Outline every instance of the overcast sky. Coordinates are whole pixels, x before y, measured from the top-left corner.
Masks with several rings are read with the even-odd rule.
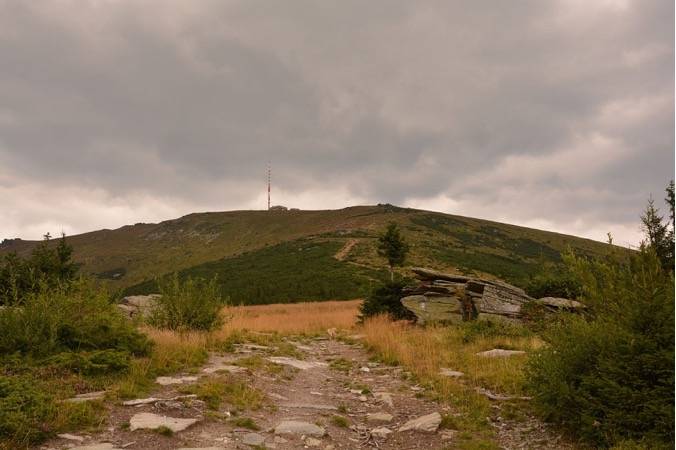
[[[639,216],[651,192],[661,205],[665,187],[674,174],[674,2],[670,0],[393,1],[119,0],[25,1],[0,0],[0,237],[38,238],[46,232],[72,234],[138,222],[153,222],[205,210],[262,209],[266,206],[266,165],[273,163],[273,203],[306,209],[338,208],[358,204],[391,203],[542,228],[603,240],[609,230],[622,245],[640,241]]]

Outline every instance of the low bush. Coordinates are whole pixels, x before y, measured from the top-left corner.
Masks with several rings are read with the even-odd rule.
[[[525,290],[527,294],[534,298],[551,297],[557,297],[571,299],[577,299],[581,294],[582,287],[579,281],[571,274],[566,272],[562,273],[547,272],[538,275],[531,279],[526,286]]]
[[[33,294],[27,295],[22,305],[0,309],[0,356],[16,353],[37,358],[52,356],[59,353],[71,351],[90,351],[112,349],[135,355],[146,355],[150,348],[150,343],[144,335],[138,332],[130,322],[123,317],[115,306],[108,302],[106,294],[86,281],[80,280],[69,286],[52,288],[44,287]]]
[[[206,331],[215,329],[222,324],[222,318],[219,312],[226,303],[221,297],[215,277],[208,281],[189,278],[180,281],[178,274],[174,274],[170,279],[158,280],[158,285],[161,295],[149,318],[149,323],[159,328],[181,331],[195,330]]]
[[[474,320],[465,322],[460,325],[462,332],[462,338],[463,342],[468,343],[473,342],[479,339],[502,337],[528,337],[532,335],[532,332],[521,324],[511,323],[504,321]]]
[[[394,320],[415,320],[415,315],[404,307],[400,300],[403,296],[403,289],[406,285],[406,282],[402,280],[395,280],[383,284],[375,288],[362,304],[360,308],[360,314],[359,319],[362,323],[366,318],[378,315],[385,314],[389,315]]]
[[[530,358],[527,369],[528,385],[534,396],[535,404],[547,419],[557,422],[576,435],[597,447],[606,447],[625,440],[650,442],[649,448],[674,445],[674,275],[662,270],[659,260],[652,251],[644,250],[627,261],[592,262],[569,256],[568,263],[583,288],[581,299],[589,307],[586,315],[563,315],[544,332],[543,337],[548,344]]]

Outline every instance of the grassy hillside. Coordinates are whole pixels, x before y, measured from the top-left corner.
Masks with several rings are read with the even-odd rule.
[[[271,212],[263,211],[239,211],[192,214],[157,224],[139,224],[126,226],[116,230],[104,230],[68,237],[75,250],[75,260],[82,263],[83,271],[102,280],[112,289],[140,292],[152,289],[148,281],[168,273],[179,272],[184,275],[217,276],[225,293],[238,302],[261,303],[307,299],[351,298],[362,295],[373,280],[381,278],[384,261],[376,254],[376,238],[388,222],[397,222],[412,247],[408,265],[424,265],[442,269],[496,276],[522,286],[544,263],[560,263],[560,253],[569,246],[579,253],[592,256],[606,253],[606,244],[582,238],[477,219],[385,205],[352,207],[339,210]],[[27,253],[37,242],[14,240],[0,246],[0,254],[12,251]]]

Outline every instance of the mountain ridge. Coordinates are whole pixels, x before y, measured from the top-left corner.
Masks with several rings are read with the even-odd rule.
[[[317,249],[307,254],[317,258],[314,263],[350,278],[335,263],[368,268],[368,278],[384,267],[384,261],[377,256],[375,241],[388,222],[396,222],[411,245],[409,265],[426,265],[441,269],[488,274],[520,285],[536,270],[544,264],[561,264],[560,254],[569,246],[578,253],[591,256],[607,254],[608,245],[597,241],[558,233],[481,219],[383,204],[378,205],[352,206],[335,210],[254,211],[250,210],[193,213],[154,224],[140,223],[68,236],[68,242],[74,247],[74,259],[81,264],[84,273],[97,277],[114,290],[125,290],[173,272],[198,272],[202,275],[219,274],[218,270],[242,270],[242,264],[258,266],[267,258],[301,272],[306,269],[302,257],[292,255],[295,247],[312,248],[311,242]],[[0,247],[0,255],[13,251],[24,255],[41,241],[7,240]],[[350,239],[354,242],[342,260],[329,261],[329,253],[341,249]],[[292,274],[270,267],[285,280],[293,280]],[[250,277],[255,280],[255,266]],[[326,289],[331,292],[339,294],[336,289]],[[301,281],[289,281],[289,286]],[[352,289],[350,293],[365,292]]]

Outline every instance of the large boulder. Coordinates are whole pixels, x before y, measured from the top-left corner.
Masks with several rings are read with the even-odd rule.
[[[402,304],[416,315],[418,323],[424,324],[432,322],[453,323],[470,320],[515,321],[523,320],[526,315],[525,305],[535,304],[548,311],[579,311],[585,306],[574,300],[548,297],[536,300],[527,295],[522,289],[504,282],[476,277],[472,278],[460,275],[443,273],[435,270],[423,268],[413,268],[412,270],[420,280],[420,284],[403,289],[405,295],[401,300]]]

